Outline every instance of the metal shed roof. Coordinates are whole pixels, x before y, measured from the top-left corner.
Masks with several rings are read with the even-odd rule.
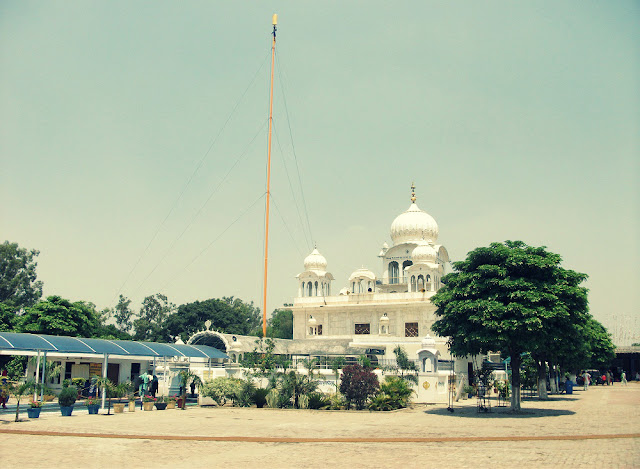
[[[102,355],[107,354],[112,355],[146,357],[169,357],[208,358],[224,359],[230,357],[212,346],[202,345],[170,344],[165,343],[85,338],[36,334],[5,332],[0,332],[0,354],[22,354],[26,352],[47,351],[48,353],[65,354]]]

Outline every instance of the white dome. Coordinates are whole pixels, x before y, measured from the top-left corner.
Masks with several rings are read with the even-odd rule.
[[[436,343],[435,339],[430,336],[428,333],[427,336],[423,338],[423,339],[421,343],[423,349],[435,347]]]
[[[311,316],[310,315],[308,322],[309,325],[311,326],[315,326],[317,323],[316,319]]]
[[[371,280],[375,280],[376,278],[375,274],[369,270],[363,267],[357,270],[352,273],[349,279],[349,282],[354,281],[352,280],[366,278]]]
[[[393,222],[391,226],[391,237],[395,245],[405,243],[425,241],[432,243],[436,241],[438,237],[438,226],[433,217],[421,209],[413,202],[408,210],[399,215]]]
[[[304,261],[304,265],[305,271],[309,271],[313,270],[318,271],[325,271],[327,266],[327,262],[324,256],[323,257],[315,247],[311,254],[306,257]]]
[[[412,252],[412,260],[414,264],[427,263],[435,263],[437,254],[434,248],[430,245],[423,242],[417,245]]]

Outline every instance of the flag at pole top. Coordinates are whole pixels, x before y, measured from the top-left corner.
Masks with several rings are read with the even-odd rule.
[[[277,25],[277,14],[273,14],[272,23],[274,26]]]

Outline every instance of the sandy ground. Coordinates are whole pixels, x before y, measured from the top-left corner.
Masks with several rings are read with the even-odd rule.
[[[0,414],[0,468],[28,467],[49,468],[62,464],[67,467],[158,467],[244,467],[257,465],[261,468],[326,467],[471,467],[480,468],[504,464],[530,463],[611,467],[640,467],[640,382],[624,387],[618,383],[611,387],[591,387],[588,392],[578,390],[572,395],[553,396],[549,401],[524,400],[522,414],[513,415],[505,408],[495,408],[488,414],[476,412],[475,400],[460,401],[449,413],[444,405],[420,406],[389,413],[231,408],[196,408],[147,412],[139,411],[115,415],[88,415],[84,407],[78,407],[71,417],[62,417],[57,413],[42,413],[40,419],[28,419],[25,410],[20,422],[13,422],[13,414]]]

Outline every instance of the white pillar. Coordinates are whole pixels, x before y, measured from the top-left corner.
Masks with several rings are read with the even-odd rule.
[[[108,357],[107,353],[104,354],[103,371],[103,378],[107,378]],[[106,397],[105,386],[103,386],[102,389],[102,393],[101,408],[104,409],[105,405]]]
[[[40,357],[40,350],[37,350],[37,357],[36,370],[36,374],[35,383],[37,384],[39,380]],[[37,388],[34,388],[33,401],[37,400]]]

